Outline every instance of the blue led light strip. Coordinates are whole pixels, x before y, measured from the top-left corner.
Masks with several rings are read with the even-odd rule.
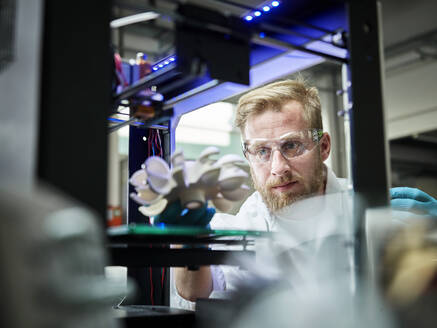
[[[266,3],[265,3],[260,7],[255,10],[249,12],[244,15],[243,14],[244,20],[245,20],[249,22],[254,20],[259,17],[265,14],[270,13],[271,10],[280,5],[280,1],[270,1]]]
[[[165,58],[156,63],[152,66],[152,70],[154,71],[157,71],[176,61],[176,57],[175,55],[171,55],[171,56]]]

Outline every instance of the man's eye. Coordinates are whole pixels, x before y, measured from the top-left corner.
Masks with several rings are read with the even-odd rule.
[[[294,150],[298,148],[299,148],[300,143],[295,141],[287,141],[289,142],[285,142],[282,146],[282,149],[286,151],[289,150]]]
[[[294,140],[295,141],[288,141],[282,144],[281,146],[282,154],[288,158],[295,157],[301,155],[305,148],[302,143],[302,142]]]
[[[257,148],[255,152],[256,156],[261,157],[269,156],[270,152],[270,149],[265,147],[260,147],[262,148]]]

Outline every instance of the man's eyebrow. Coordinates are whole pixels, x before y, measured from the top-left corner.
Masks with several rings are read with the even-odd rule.
[[[293,131],[291,132],[289,132],[283,135],[276,139],[283,139],[288,137],[292,137],[297,135],[300,133]]]
[[[252,139],[251,142],[251,144],[256,144],[254,145],[267,143],[270,141],[266,139]]]
[[[262,138],[247,138],[249,139],[244,139],[244,142],[263,142],[271,140],[275,140],[274,139]]]

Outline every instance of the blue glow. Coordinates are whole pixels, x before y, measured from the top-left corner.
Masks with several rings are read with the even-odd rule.
[[[159,70],[164,67],[171,64],[171,63],[176,61],[176,56],[174,55],[170,56],[166,58],[161,60],[160,62],[154,64],[156,65],[152,67],[153,71],[155,71]]]
[[[269,6],[265,6],[262,8],[264,12],[266,12],[270,11],[270,7]]]
[[[126,121],[119,119],[118,119],[111,117],[110,118],[109,116],[108,121],[119,123],[122,123]]]
[[[161,229],[165,229],[166,225],[165,227],[165,223],[162,223],[162,222],[158,224],[158,227]]]
[[[254,14],[254,16],[258,17],[261,16],[262,13],[259,11],[255,11]]]
[[[157,93],[153,95],[152,94],[151,98],[156,101],[162,101],[164,100],[164,96],[161,94]]]
[[[278,1],[274,1],[270,4],[274,7],[280,6],[279,5],[280,3]]]
[[[111,117],[107,117],[109,118],[107,120],[111,122],[118,123],[123,123],[127,121]],[[144,125],[144,123],[142,122],[136,122],[135,125]]]
[[[252,16],[248,15],[246,16],[245,17],[246,22],[247,21],[250,21],[254,18]]]
[[[264,32],[260,32],[259,35],[260,38],[264,38],[265,37],[265,33]]]
[[[185,216],[188,212],[189,210],[186,208],[184,208],[181,213],[180,216]]]

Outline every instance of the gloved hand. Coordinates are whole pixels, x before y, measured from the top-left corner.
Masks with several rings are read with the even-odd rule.
[[[426,193],[420,190],[415,188],[403,187],[390,188],[391,202],[391,207],[398,210],[406,211],[410,211],[419,214],[425,214],[437,217],[437,200],[432,197]]]
[[[164,211],[158,215],[154,217],[154,225],[158,225],[162,223],[170,225],[187,226],[209,227],[209,223],[214,215],[216,209],[207,207],[207,204],[206,204],[198,209],[190,210],[182,208],[181,204],[179,200],[178,200],[168,205]]]

